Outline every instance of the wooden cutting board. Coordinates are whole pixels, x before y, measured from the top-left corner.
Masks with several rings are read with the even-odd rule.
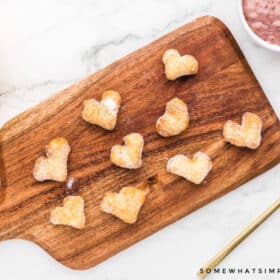
[[[154,42],[114,63],[11,120],[1,130],[1,173],[2,180],[0,212],[0,240],[19,238],[30,240],[38,244],[61,263],[75,269],[85,269],[91,267],[198,208],[232,190],[278,163],[280,159],[280,123],[238,46],[227,27],[217,19],[209,16],[200,18],[174,31]],[[37,183],[31,175],[35,159],[43,154],[45,145],[52,139],[59,136],[66,137],[70,143],[72,150],[69,160],[69,176],[75,177],[75,187],[73,193],[81,195],[85,199],[86,229],[78,230],[64,226],[52,226],[49,220],[50,211],[53,207],[62,205],[63,198],[69,194],[64,183],[49,182]],[[128,225],[110,215],[101,212],[99,206],[105,191],[116,191],[125,186],[142,182],[153,175],[159,180],[152,187],[136,224]],[[116,129],[110,132],[88,124],[81,117],[83,99],[92,98],[100,99],[102,92],[108,89],[114,89],[121,93],[123,102]],[[231,119],[240,122],[242,114],[247,111],[257,113],[263,120],[263,142],[257,151],[235,147],[225,143],[222,139],[222,128],[225,121]],[[213,168],[203,185],[197,186],[166,172],[167,159],[178,153],[190,155],[199,150],[208,152],[213,160]],[[122,143],[123,137],[131,132],[140,132],[145,138],[144,155],[144,167],[138,170],[125,170],[112,165],[109,159],[110,148],[117,143]],[[176,96],[188,103],[190,118],[190,128],[184,133],[175,137],[163,138],[156,133],[155,122],[164,111],[166,102]],[[199,73],[195,76],[181,78],[172,82],[165,78],[163,65],[161,61],[163,52],[169,48],[177,48],[182,54],[189,53],[196,56],[200,65]]]

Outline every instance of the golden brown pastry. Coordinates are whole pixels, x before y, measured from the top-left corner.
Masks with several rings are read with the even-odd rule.
[[[37,159],[34,166],[33,171],[33,175],[36,180],[41,182],[47,180],[52,180],[60,182],[66,181],[67,175],[67,163],[69,154],[71,149],[70,146],[65,138],[60,137],[52,140],[46,147],[46,157],[42,156]]]
[[[180,99],[178,98],[174,98],[168,102],[166,106],[166,110],[164,114],[158,119],[156,125],[156,129],[159,134],[164,137],[168,137],[180,134],[181,133],[187,129],[189,124],[189,118],[187,105]]]
[[[167,164],[167,171],[174,174],[182,177],[191,182],[195,184],[199,184],[203,181],[210,171],[212,167],[212,163],[211,160],[207,154],[199,151],[194,154],[192,159],[180,154],[175,156],[170,159],[169,160]]]
[[[113,130],[115,127],[117,121],[117,117],[119,110],[121,102],[121,96],[117,91],[109,90],[103,93],[101,102],[99,102],[94,99],[84,100],[84,109],[82,113],[82,116],[84,120],[92,124],[95,124],[104,128],[108,130]]]
[[[230,143],[236,146],[241,147],[246,147],[252,149],[258,148],[261,142],[262,120],[255,114],[249,112],[243,113],[241,125],[229,120],[224,124],[223,131],[223,135],[225,140]]]
[[[167,49],[163,55],[162,60],[165,66],[165,73],[168,80],[174,80],[182,76],[191,75],[196,74],[198,71],[198,62],[195,57],[191,55],[187,55],[181,56],[179,52],[175,49]]]
[[[105,212],[113,215],[125,222],[131,224],[135,223],[137,220],[138,214],[141,208],[144,203],[146,196],[148,192],[147,190],[140,189],[136,187],[129,186],[121,189],[120,193],[112,192],[106,193],[101,204],[101,209]]]
[[[141,167],[142,165],[142,154],[144,142],[143,136],[137,133],[131,133],[124,137],[124,145],[114,145],[111,150],[110,158],[111,162],[120,167],[130,169],[136,169]]]
[[[73,227],[79,229],[85,228],[84,201],[82,197],[78,196],[68,196],[64,199],[63,203],[63,207],[57,207],[51,211],[50,218],[51,223],[55,225],[65,225]]]

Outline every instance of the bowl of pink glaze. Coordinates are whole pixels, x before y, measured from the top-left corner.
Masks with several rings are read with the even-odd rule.
[[[240,0],[239,8],[242,22],[245,28],[254,41],[263,47],[270,50],[280,52],[280,0]]]

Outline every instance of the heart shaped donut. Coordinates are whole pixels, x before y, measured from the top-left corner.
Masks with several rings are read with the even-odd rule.
[[[64,207],[57,207],[51,211],[50,218],[51,223],[55,225],[65,225],[73,227],[79,229],[85,228],[84,202],[84,201],[82,197],[78,196],[69,196],[65,198],[64,197],[63,206]]]
[[[124,137],[124,145],[114,145],[111,150],[110,158],[111,162],[120,167],[130,169],[136,169],[141,167],[142,165],[142,154],[144,143],[144,141],[143,136],[137,133],[131,133]]]
[[[165,66],[165,70],[166,78],[169,80],[174,80],[182,76],[191,75],[196,74],[198,71],[198,62],[195,57],[191,55],[187,55],[181,56],[179,52],[175,49],[167,49],[163,55],[162,60]]]
[[[181,133],[187,129],[189,124],[189,118],[187,105],[180,99],[178,98],[174,98],[167,103],[165,113],[157,120],[156,125],[156,129],[159,134],[164,137],[168,137],[180,134]]]
[[[229,120],[224,124],[223,131],[223,136],[226,141],[236,146],[241,147],[246,147],[252,149],[257,149],[261,142],[262,121],[259,116],[253,113],[245,112],[242,117],[241,125]]]
[[[210,171],[212,167],[212,163],[211,160],[207,154],[199,151],[194,154],[192,159],[191,159],[186,156],[180,154],[175,156],[170,159],[169,160],[167,164],[167,171],[174,174],[182,177],[191,182],[195,184],[199,184],[203,181]]]
[[[47,180],[51,180],[55,181],[62,182],[66,181],[67,175],[67,163],[69,154],[71,149],[70,146],[65,138],[60,137],[52,140],[46,147],[46,157],[42,156],[37,159],[34,166],[33,171],[33,175],[36,180],[40,182]]]
[[[83,119],[88,122],[99,126],[107,130],[113,130],[115,127],[117,121],[117,117],[119,110],[121,102],[121,96],[117,91],[109,90],[103,93],[101,101],[99,102],[94,99],[89,99],[84,101],[84,108],[82,114]]]
[[[121,189],[119,193],[113,192],[106,193],[101,204],[101,209],[105,212],[113,215],[117,217],[127,223],[132,224],[137,221],[138,214],[142,206],[149,191],[137,188],[137,187],[128,186]]]

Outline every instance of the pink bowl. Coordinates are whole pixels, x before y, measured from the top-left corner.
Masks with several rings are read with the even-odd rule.
[[[243,0],[239,0],[239,12],[241,19],[242,22],[245,29],[248,33],[251,38],[259,45],[269,50],[273,51],[280,52],[280,46],[275,44],[270,43],[266,41],[257,35],[252,29],[249,25],[245,17],[243,6]]]

